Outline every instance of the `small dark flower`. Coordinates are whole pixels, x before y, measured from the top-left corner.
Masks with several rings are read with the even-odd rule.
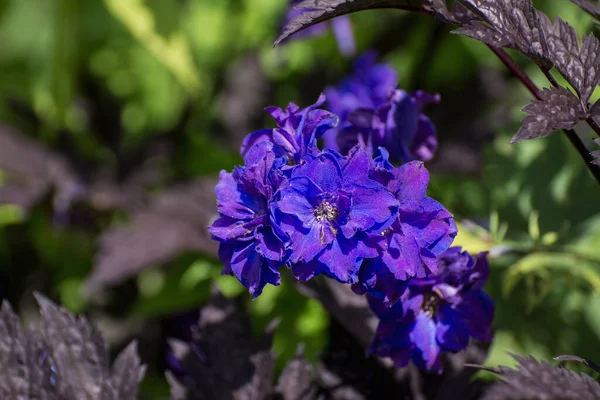
[[[480,253],[476,259],[458,247],[453,247],[439,257],[437,274],[421,279],[415,278],[410,281],[406,290],[397,302],[391,306],[370,295],[369,304],[380,320],[374,341],[368,351],[378,356],[392,358],[397,367],[406,366],[411,359],[420,368],[441,372],[442,366],[440,357],[443,352],[456,352],[466,348],[471,337],[479,340],[488,341],[492,339],[491,327],[494,311],[493,301],[482,289],[488,277],[489,269],[485,253]]]
[[[224,265],[223,274],[234,275],[256,298],[267,283],[278,285],[280,281],[278,268],[283,262],[284,249],[283,244],[273,231],[270,225],[268,210],[270,201],[283,178],[278,167],[281,160],[275,156],[272,142],[264,141],[254,145],[245,155],[245,166],[235,168],[232,174],[221,170],[220,180],[216,187],[218,209],[220,216],[209,228],[214,239],[220,241],[219,256]]]

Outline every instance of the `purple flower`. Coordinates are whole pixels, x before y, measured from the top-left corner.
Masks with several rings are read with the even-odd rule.
[[[216,187],[218,209],[220,216],[209,228],[213,239],[220,241],[219,256],[224,265],[223,275],[234,275],[249,291],[256,298],[267,283],[278,285],[280,281],[279,266],[283,263],[284,251],[283,243],[274,233],[270,225],[268,210],[271,199],[284,178],[278,168],[283,161],[274,154],[272,142],[263,141],[254,145],[245,155],[245,166],[235,168],[231,174],[221,170],[220,180]]]
[[[337,125],[340,120],[337,116],[326,110],[318,109],[325,101],[325,95],[321,94],[316,103],[302,110],[295,103],[289,103],[285,111],[277,107],[269,107],[265,109],[275,120],[278,128],[270,129],[263,129],[250,134],[244,139],[241,149],[241,153],[244,157],[256,143],[266,141],[272,142],[275,146],[274,150],[279,155],[286,155],[296,165],[305,154],[317,154],[316,140],[320,138],[324,132]]]
[[[386,64],[376,64],[376,54],[371,52],[359,57],[354,67],[354,73],[335,88],[326,89],[328,109],[341,117],[340,128],[329,130],[324,136],[324,147],[339,150],[343,155],[357,144],[373,156],[379,155],[379,147],[384,147],[388,150],[393,161],[407,162],[413,160],[426,161],[432,158],[437,146],[436,132],[433,124],[422,112],[426,103],[439,102],[439,95],[433,95],[420,91],[409,94],[397,88],[398,78],[394,69]]]
[[[408,279],[413,277],[424,278],[437,272],[438,266],[437,256],[448,249],[457,233],[457,229],[451,214],[438,202],[426,196],[429,175],[422,162],[413,161],[396,168],[389,163],[385,149],[380,149],[382,155],[375,160],[376,166],[371,169],[370,177],[385,186],[399,202],[399,210],[397,218],[382,234],[384,240],[379,242],[382,249],[382,257],[371,260],[365,260],[359,275],[359,280],[353,287],[354,291],[360,294],[367,293],[389,303],[395,302],[402,293]]]
[[[335,151],[327,150],[316,156],[307,155],[301,164],[294,169],[290,178],[280,190],[272,204],[271,218],[273,226],[278,229],[280,237],[285,237],[290,250],[289,263],[295,276],[303,282],[322,272],[342,282],[355,282],[361,262],[365,258],[377,257],[379,252],[376,244],[383,239],[380,233],[388,228],[397,217],[398,203],[394,197],[384,186],[369,178],[370,159],[365,152],[357,148],[345,158]]]
[[[389,306],[375,297],[369,296],[369,304],[380,320],[374,341],[368,351],[380,357],[391,357],[397,367],[406,366],[411,359],[420,368],[441,372],[442,364],[440,356],[444,352],[457,352],[467,347],[470,338],[487,341],[492,339],[491,326],[494,313],[493,301],[482,289],[488,277],[489,269],[485,253],[480,253],[476,259],[458,247],[452,247],[438,258],[438,274],[422,279],[412,279],[403,295],[394,305]]]
[[[335,18],[331,20],[331,26],[341,54],[345,56],[350,56],[354,54],[356,49],[350,17],[346,15]],[[327,30],[327,22],[323,22],[312,26],[304,30],[293,35],[295,38],[320,36],[325,34]],[[285,18],[284,24],[286,24],[294,18],[304,13],[312,11],[309,9],[304,9],[294,8],[303,0],[291,0],[291,3]]]

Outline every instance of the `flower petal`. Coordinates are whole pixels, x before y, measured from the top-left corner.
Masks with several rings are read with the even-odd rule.
[[[473,337],[479,340],[488,341],[492,339],[491,325],[494,317],[494,303],[490,296],[480,290],[468,292],[462,296],[462,302],[455,308],[460,314],[464,326]]]
[[[469,332],[464,325],[464,322],[461,313],[453,309],[449,304],[446,303],[441,305],[437,316],[438,324],[436,337],[441,346],[447,350],[454,351],[460,351],[467,347],[469,340]]]
[[[233,242],[221,243],[219,250],[219,256],[224,265],[223,274],[234,275],[249,291],[255,298],[259,295],[267,283],[279,284],[279,273],[262,258],[256,250],[256,241],[248,241],[246,242]]]
[[[416,350],[415,361],[417,365],[422,366],[427,370],[438,369],[441,367],[439,358],[441,351],[436,339],[436,325],[434,321],[424,313],[422,312],[417,315],[415,324],[410,336],[417,349]]]
[[[324,251],[316,258],[326,266],[325,273],[329,276],[343,283],[353,283],[357,281],[360,264],[362,260],[358,257],[356,249],[357,241],[344,238],[343,235],[338,235],[325,251]]]

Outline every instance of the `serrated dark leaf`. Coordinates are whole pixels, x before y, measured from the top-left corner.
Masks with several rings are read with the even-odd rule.
[[[48,362],[46,345],[40,337],[32,332],[24,333],[21,327],[19,318],[12,310],[11,306],[7,302],[3,302],[0,312],[0,398],[4,399],[27,400],[36,399],[59,400],[58,388],[52,382],[51,362]]]
[[[314,398],[316,389],[313,380],[313,367],[306,361],[301,348],[295,358],[290,361],[283,371],[279,378],[276,388],[277,393],[285,400],[309,400]]]
[[[98,330],[93,327],[84,317],[77,318],[64,309],[60,308],[44,297],[38,294],[36,298],[40,306],[42,332],[50,350],[59,373],[58,385],[62,395],[68,398],[95,399],[103,390],[103,384],[109,377],[109,370],[108,349]]]
[[[519,363],[515,369],[500,366],[495,372],[503,378],[489,388],[483,396],[483,400],[543,400],[551,399],[572,400],[590,400],[600,398],[600,386],[596,380],[584,373],[577,373],[564,368],[554,366],[546,362],[540,362],[531,356],[524,357],[516,355],[511,355]]]
[[[137,342],[133,341],[118,355],[112,367],[109,383],[106,388],[107,392],[109,389],[113,394],[115,399],[124,400],[135,400],[137,396],[138,387],[144,376],[146,368],[141,362],[140,358],[137,351]]]
[[[449,10],[448,8],[446,0],[431,0],[431,6],[437,18],[445,22],[457,25],[465,25],[474,20],[478,17],[463,4],[459,1],[455,1]]]
[[[140,365],[135,343],[131,344],[118,357],[113,368],[112,377],[109,371],[106,344],[96,329],[91,326],[84,318],[78,318],[53,303],[43,296],[36,294],[42,319],[42,330],[41,335],[34,331],[23,332],[17,317],[8,303],[4,303],[0,312],[0,399],[29,400],[135,400],[137,392],[137,387],[143,376],[146,367]]]
[[[522,121],[522,125],[517,134],[511,140],[511,144],[521,140],[544,137],[558,129],[572,129],[579,121],[587,118],[587,114],[579,100],[572,92],[564,87],[545,89],[539,92],[541,100],[534,100],[522,109],[528,114]]]
[[[370,9],[386,8],[401,9],[415,11],[421,10],[428,0],[304,0],[295,6],[295,8],[307,11],[297,16],[288,22],[283,28],[283,32],[274,43],[275,46],[294,34],[309,27],[330,19],[343,15]]]
[[[482,19],[478,21],[474,20],[454,32],[477,39],[494,46],[514,48],[540,63],[546,64],[548,51],[543,28],[540,21],[541,13],[533,7],[531,0],[462,0],[470,9]]]
[[[572,361],[580,363],[584,365],[598,373],[600,373],[600,366],[588,359],[577,356],[571,355],[562,355],[560,356],[554,357],[554,360],[561,361]]]
[[[116,227],[108,230],[99,239],[99,252],[95,260],[94,270],[86,282],[86,290],[90,295],[106,285],[119,283],[133,276],[146,267],[159,265],[172,259],[185,251],[195,251],[217,255],[217,243],[210,239],[207,227],[216,215],[216,196],[214,190],[216,180],[212,179],[203,179],[173,187],[153,198],[147,208],[134,213],[129,224],[123,227]]]
[[[545,34],[547,38],[547,43],[549,52],[547,57],[573,87],[579,96],[583,104],[586,105],[589,99],[600,79],[600,43],[592,33],[584,37],[580,46],[576,32],[568,23],[557,17],[552,25],[544,14]]]
[[[600,150],[596,150],[590,153],[592,155],[593,159],[593,160],[591,163],[598,165],[600,165]],[[594,141],[599,147],[600,145],[600,139],[594,139]]]
[[[592,16],[597,19],[600,19],[600,4],[597,2],[592,1],[588,0],[570,0]]]
[[[272,383],[274,356],[271,351],[272,335],[270,331],[258,342],[254,340],[248,315],[240,310],[233,301],[226,298],[219,293],[215,293],[209,303],[201,311],[197,326],[192,328],[193,339],[191,344],[176,340],[169,341],[174,354],[187,374],[185,378],[177,380],[172,393],[173,397],[182,398],[182,384],[186,389],[183,399],[195,399],[200,398],[230,400],[262,400],[273,391]]]
[[[26,212],[54,189],[54,197],[55,207],[60,208],[66,206],[79,194],[80,188],[79,178],[62,156],[45,148],[38,143],[5,126],[0,126],[0,169],[6,174],[5,181],[0,187],[0,204],[16,204],[22,207]]]

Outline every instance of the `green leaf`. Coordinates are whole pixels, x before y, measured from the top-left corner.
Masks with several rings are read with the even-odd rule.
[[[155,16],[142,0],[104,0],[105,5],[112,15],[121,22],[142,45],[174,75],[184,89],[191,95],[197,95],[203,85],[199,80],[187,40],[181,32],[173,32],[168,39],[158,34],[155,21]]]
[[[571,253],[551,252],[535,252],[522,258],[508,269],[504,278],[504,285],[503,289],[505,296],[510,295],[517,283],[524,277],[528,277],[530,286],[533,291],[529,296],[538,296],[535,301],[541,301],[545,295],[550,291],[554,280],[561,275],[565,277],[583,281],[594,291],[600,293],[600,265],[584,258],[579,255]],[[536,287],[536,282],[532,280],[535,276],[548,281]],[[549,282],[550,286],[546,286]]]

